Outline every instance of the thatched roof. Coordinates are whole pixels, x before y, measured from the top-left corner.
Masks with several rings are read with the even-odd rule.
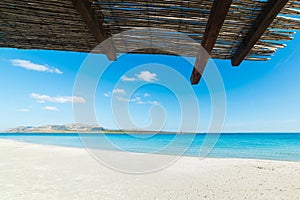
[[[300,30],[300,18],[292,18],[292,15],[300,15],[300,0],[220,0],[216,4],[228,1],[228,10],[223,9],[223,5],[213,8],[214,2],[210,0],[106,0],[49,0],[45,1],[37,0],[0,0],[0,46],[24,49],[46,49],[85,52],[89,52],[102,40],[110,36],[133,28],[146,27],[165,28],[184,33],[200,43],[203,43],[203,37],[207,34],[207,25],[211,16],[211,25],[215,26],[217,15],[212,16],[213,11],[224,13],[224,21],[219,25],[220,30],[215,30],[217,34],[216,40],[210,53],[213,58],[226,59],[232,59],[244,49],[248,39],[254,43],[249,48],[249,52],[244,50],[245,59],[252,60],[268,60],[277,49],[285,47],[285,41],[293,39],[294,30]],[[142,49],[139,53],[169,53],[151,49]],[[177,44],[188,53],[190,49],[188,44]],[[126,49],[116,49],[117,53],[126,51]],[[244,57],[236,58],[237,65]],[[270,23],[264,18],[270,18]],[[131,45],[129,40],[126,45]],[[132,40],[132,44],[137,41]]]

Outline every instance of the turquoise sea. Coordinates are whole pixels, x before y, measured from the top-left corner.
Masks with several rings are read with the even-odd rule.
[[[140,137],[139,135],[115,134],[81,134],[80,137],[77,133],[72,134],[68,133],[64,134],[59,133],[55,134],[41,133],[29,133],[24,134],[17,133],[13,134],[9,133],[0,134],[0,139],[9,139],[26,142],[51,145],[75,147],[78,148],[85,148],[81,141],[88,141],[89,148],[94,148],[108,150],[122,150],[134,152],[148,153],[152,153],[159,149],[163,149],[166,147],[171,147],[157,153],[168,154],[180,154],[186,143],[184,142],[191,138],[191,134],[182,134],[178,135],[174,134],[158,134],[153,136],[144,134]],[[234,158],[266,159],[273,160],[300,161],[300,133],[227,133],[223,133],[218,139],[212,150],[207,157]],[[193,140],[184,154],[186,156],[198,156],[206,134],[197,134],[193,136]],[[171,145],[168,145],[173,141],[176,136],[178,141],[181,141]],[[110,144],[116,147],[116,149],[112,149]]]

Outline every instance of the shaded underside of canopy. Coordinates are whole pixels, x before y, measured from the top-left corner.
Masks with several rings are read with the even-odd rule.
[[[89,1],[88,10],[95,23],[90,26],[74,6],[74,0],[24,0],[20,1],[8,0],[0,0],[0,47],[8,47],[24,49],[45,49],[84,52],[89,52],[102,41],[91,33],[91,28],[99,26],[99,30],[94,30],[103,35],[103,39],[130,29],[142,29],[146,27],[162,28],[183,33],[201,44],[212,8],[213,1],[209,0],[112,0],[101,0]],[[253,31],[253,26],[269,2],[265,0],[233,0],[227,14],[211,53],[212,58],[225,59],[231,59],[235,54],[249,32]],[[275,53],[278,48],[283,48],[286,41],[293,39],[294,30],[300,30],[300,21],[297,17],[300,13],[300,0],[289,0],[249,52],[245,59],[252,60],[267,60]],[[193,55],[193,49],[189,44],[183,43],[174,44],[171,33],[169,38],[165,38],[165,42],[176,46],[181,52],[185,52],[187,56]],[[139,37],[133,37],[126,40],[126,46],[122,48],[116,48],[116,53],[125,53],[131,46],[135,46],[143,40]],[[172,54],[158,49],[142,49],[134,53],[160,54]],[[115,40],[113,46],[121,46]]]

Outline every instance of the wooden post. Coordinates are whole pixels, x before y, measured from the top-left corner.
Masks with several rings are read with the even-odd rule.
[[[86,24],[90,31],[93,35],[97,42],[101,43],[102,42],[107,39],[107,36],[101,27],[98,20],[97,20],[95,16],[94,11],[91,7],[91,4],[89,0],[72,0],[72,2],[75,8],[81,16],[83,20]],[[114,48],[112,44],[109,41],[102,45],[103,49],[103,51],[106,55],[109,60],[116,60],[116,53]]]
[[[266,6],[258,17],[257,21],[253,25],[252,27],[246,36],[233,57],[232,56],[231,62],[233,66],[238,66],[244,59],[249,53],[250,51],[259,39],[267,29],[273,21],[278,14],[282,9],[288,1],[289,0],[270,0],[267,4]]]
[[[211,9],[209,17],[203,37],[201,44],[204,49],[210,54],[215,44],[222,26],[224,22],[232,2],[232,0],[214,0],[213,5]],[[198,84],[200,80],[205,67],[207,63],[208,59],[206,56],[202,55],[198,55],[196,59],[196,60],[190,80],[192,84]]]

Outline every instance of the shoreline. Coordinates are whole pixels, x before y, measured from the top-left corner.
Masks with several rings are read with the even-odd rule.
[[[0,138],[0,142],[3,141],[8,141],[6,142],[12,141],[17,143],[28,144],[39,145],[51,147],[74,148],[72,149],[82,149],[86,151],[90,151],[89,149],[97,151],[100,151],[112,153],[116,152],[117,153],[124,152],[120,150],[103,149],[93,148],[85,148],[84,144],[80,141],[81,146],[64,145],[54,144],[36,143],[38,142],[24,141],[20,140],[11,138]],[[257,160],[266,161],[283,162],[300,163],[300,160],[290,160],[263,158],[257,158],[237,157],[218,157],[208,156],[204,157],[191,155],[183,155],[169,154],[168,154],[157,153],[152,155],[156,155],[166,156],[183,157],[193,158],[204,159],[230,159],[249,160]],[[143,155],[145,153],[139,152],[131,152],[129,153],[139,154]],[[1,132],[0,135],[1,137]],[[70,134],[65,134],[68,135]]]
[[[78,148],[36,144],[0,139],[0,178],[0,195],[5,199],[63,199],[141,199],[291,199],[300,199],[300,163],[296,162],[225,158],[205,158],[201,160],[196,157],[182,157],[170,166],[162,170],[148,174],[135,175],[118,172],[104,166],[90,156],[86,150]],[[117,153],[105,151],[108,156]],[[126,160],[126,156],[121,158]]]
[[[0,131],[0,135],[11,134],[171,134],[169,135],[181,134],[183,135],[188,134],[203,135],[210,134],[229,135],[237,135],[235,134],[242,135],[246,135],[248,134],[252,135],[258,134],[256,135],[267,134],[300,134],[300,132],[234,132],[214,133],[202,133],[182,132],[160,131],[161,132],[151,131],[129,131],[123,130],[125,131],[117,130],[97,131],[51,131],[44,131],[40,130],[42,131],[29,131],[25,132],[19,131],[21,132]]]

